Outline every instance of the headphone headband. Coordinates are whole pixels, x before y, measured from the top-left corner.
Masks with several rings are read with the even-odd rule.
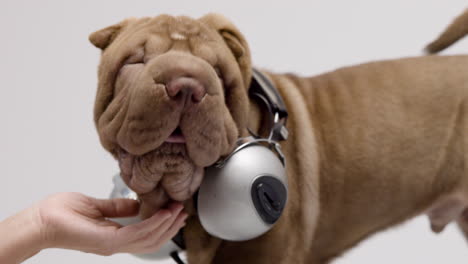
[[[262,73],[257,69],[253,68],[251,85],[249,89],[249,95],[254,98],[259,99],[259,101],[263,103],[268,110],[271,130],[270,131],[269,140],[274,141],[279,141],[286,140],[288,136],[288,131],[286,128],[286,123],[288,115],[286,107],[282,98],[274,84],[270,80],[266,75]],[[249,129],[249,132],[256,138],[260,138],[255,135]]]
[[[231,157],[235,154],[241,150],[253,145],[258,145],[263,143],[267,143],[268,144],[270,149],[275,149],[273,150],[277,153],[280,160],[284,167],[285,165],[285,158],[280,145],[278,142],[270,139],[261,138],[257,138],[252,136],[248,137],[238,139],[238,147],[225,158],[216,162],[213,166],[217,167],[218,168],[222,168],[224,165],[229,159]]]

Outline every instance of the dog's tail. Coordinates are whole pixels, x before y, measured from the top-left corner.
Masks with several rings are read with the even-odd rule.
[[[430,54],[434,54],[440,52],[468,34],[468,9],[464,9],[466,10],[452,22],[438,38],[429,44],[425,47],[425,51]]]

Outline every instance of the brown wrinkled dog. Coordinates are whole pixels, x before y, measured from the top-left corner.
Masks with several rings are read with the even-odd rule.
[[[247,135],[247,127],[264,134],[267,129],[263,118],[265,111],[247,96],[252,67],[247,43],[238,30],[222,16],[211,14],[196,20],[186,17],[159,16],[154,18],[130,19],[93,33],[90,37],[92,43],[103,50],[99,71],[99,83],[95,107],[95,121],[102,144],[119,162],[123,179],[142,199],[141,216],[147,217],[172,200],[185,201],[191,214],[185,232],[189,263],[325,263],[374,233],[423,213],[429,214],[433,231],[440,232],[450,221],[457,221],[468,235],[468,56],[431,56],[370,63],[341,69],[311,78],[303,78],[288,74],[268,74],[284,98],[289,111],[288,127],[291,137],[281,144],[286,155],[289,181],[289,200],[284,213],[273,229],[261,237],[245,242],[227,242],[209,236],[202,228],[191,205],[191,197],[202,181],[204,168],[232,151],[236,138]]]

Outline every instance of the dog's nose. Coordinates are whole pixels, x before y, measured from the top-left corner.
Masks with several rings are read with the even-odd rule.
[[[190,100],[195,103],[198,103],[202,100],[206,93],[206,89],[199,81],[194,78],[188,77],[180,77],[173,80],[166,84],[166,89],[167,93],[172,99],[179,100],[183,102]]]

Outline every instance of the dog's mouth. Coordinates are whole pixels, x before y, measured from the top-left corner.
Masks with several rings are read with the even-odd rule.
[[[171,143],[181,143],[185,144],[186,142],[185,138],[179,125],[164,142]]]

